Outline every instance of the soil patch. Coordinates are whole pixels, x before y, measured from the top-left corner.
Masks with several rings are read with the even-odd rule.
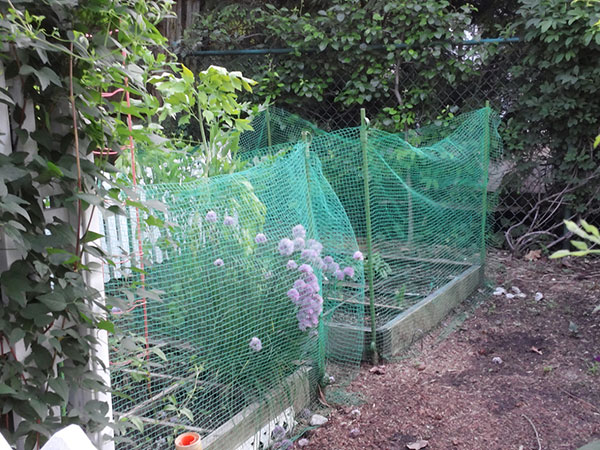
[[[600,354],[600,312],[592,312],[600,302],[600,261],[591,259],[540,260],[532,261],[517,260],[501,251],[490,254],[487,267],[488,287],[482,289],[436,329],[395,362],[389,362],[377,373],[369,372],[370,366],[365,365],[356,379],[346,390],[364,401],[353,405],[338,405],[329,411],[329,421],[324,427],[304,433],[309,442],[305,449],[406,449],[408,444],[423,439],[428,441],[427,449],[538,449],[538,439],[542,449],[575,449],[600,437],[600,365],[593,360]],[[509,291],[515,286],[525,297],[490,294],[498,285]],[[543,293],[543,299],[536,301],[535,294]]]

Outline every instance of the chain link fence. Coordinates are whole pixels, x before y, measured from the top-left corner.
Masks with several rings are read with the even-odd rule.
[[[360,121],[360,108],[366,108],[368,117],[380,127],[398,132],[445,120],[457,114],[483,107],[487,101],[503,120],[500,132],[504,139],[510,135],[510,116],[517,106],[519,86],[511,68],[523,55],[525,45],[516,38],[433,44],[425,48],[430,60],[426,62],[407,62],[386,58],[389,52],[378,48],[358,49],[353,53],[314,52],[298,53],[291,49],[212,51],[197,51],[184,56],[185,65],[201,71],[212,65],[224,66],[229,70],[237,70],[259,82],[254,101],[269,99],[277,106],[298,115],[328,131],[358,125]],[[552,172],[543,153],[526,151],[514,152],[506,145],[503,158],[492,162],[489,189],[497,194],[491,243],[498,247],[507,247],[518,253],[524,251],[538,240],[537,230],[552,224],[559,235],[563,232],[558,228],[565,214],[564,207],[554,208],[551,201],[541,223],[530,214],[533,209],[543,207],[551,190]],[[367,51],[370,57],[380,52],[385,64],[389,65],[388,77],[370,78],[368,68],[362,67]],[[436,62],[450,60],[466,67],[456,76],[437,69]],[[357,84],[357,71],[361,80]]]

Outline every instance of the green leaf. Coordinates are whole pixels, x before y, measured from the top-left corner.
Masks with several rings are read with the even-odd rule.
[[[549,256],[550,259],[554,259],[561,258],[567,256],[568,256],[572,253],[568,250],[560,250],[556,252]]]
[[[55,393],[61,397],[63,401],[67,402],[69,398],[69,387],[65,379],[61,378],[51,378],[48,382],[49,385]]]
[[[10,333],[9,337],[9,341],[11,345],[15,345],[18,342],[25,337],[26,334],[24,330],[20,328],[14,328]]]
[[[0,383],[0,395],[13,395],[17,393],[14,389],[7,385],[3,383]]]
[[[134,425],[134,427],[141,433],[142,433],[144,429],[144,425],[142,421],[138,417],[134,416],[130,416],[126,418]]]
[[[180,414],[181,414],[188,418],[190,422],[193,422],[193,413],[188,408],[184,407],[183,407],[179,410]]]
[[[40,419],[43,420],[47,417],[48,413],[48,409],[44,404],[37,400],[32,398],[30,398],[28,404],[35,412]]]
[[[53,292],[46,294],[41,295],[37,297],[50,311],[56,312],[64,310],[67,304],[64,292],[53,291]]]
[[[588,250],[588,245],[584,242],[583,241],[571,240],[571,244],[576,248],[580,250]]]
[[[193,72],[184,65],[183,64],[181,65],[182,69],[182,78],[190,85],[194,83],[194,76]]]
[[[88,230],[82,239],[82,242],[85,243],[91,242],[93,241],[104,237],[104,235]]]
[[[581,220],[581,225],[586,232],[594,236],[599,237],[600,237],[600,233],[597,227],[594,226],[590,224],[584,220]]]
[[[98,322],[97,327],[99,329],[105,330],[110,333],[113,334],[115,333],[115,326],[113,322],[106,320],[102,320]]]
[[[151,351],[164,361],[167,361],[167,358],[163,351],[158,347],[151,347]]]
[[[53,363],[53,358],[51,353],[44,347],[38,344],[32,344],[32,352],[33,358],[38,368],[43,370],[47,370],[51,368]]]
[[[50,173],[54,176],[58,178],[63,177],[63,173],[61,169],[56,165],[50,161],[47,161],[46,165]]]

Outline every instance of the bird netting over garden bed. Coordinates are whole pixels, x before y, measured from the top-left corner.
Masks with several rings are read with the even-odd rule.
[[[253,167],[234,174],[201,179],[191,184],[164,184],[145,186],[140,190],[143,199],[160,201],[167,208],[158,215],[174,226],[169,233],[152,226],[141,231],[145,270],[143,274],[128,269],[127,258],[106,270],[106,294],[122,297],[129,295],[130,311],[114,311],[118,325],[141,338],[153,351],[135,364],[130,360],[111,360],[113,387],[123,394],[113,401],[116,414],[138,424],[141,432],[120,448],[169,448],[176,431],[191,430],[207,435],[253,404],[266,411],[253,425],[257,432],[265,425],[264,417],[274,418],[293,404],[298,392],[292,376],[305,369],[312,387],[329,374],[339,382],[353,375],[363,355],[365,329],[371,323],[383,324],[484,259],[488,199],[486,189],[489,160],[501,152],[496,118],[488,107],[429,127],[396,135],[365,127],[326,132],[301,119],[274,108],[254,118],[252,131],[241,134],[240,155]],[[133,213],[129,218],[105,217],[104,247],[112,256],[137,254],[138,221]],[[373,310],[367,308],[363,253],[373,269]],[[149,289],[162,291],[160,300],[149,298]]]
[[[162,217],[173,225],[173,232],[161,236],[158,228],[143,230],[144,275],[133,272],[124,263],[108,269],[106,294],[123,297],[128,290],[133,298],[131,311],[114,311],[117,325],[139,336],[147,336],[149,346],[154,349],[149,360],[135,366],[129,361],[111,360],[113,387],[123,395],[114,399],[114,409],[118,418],[126,417],[143,427],[142,432],[120,448],[170,448],[174,432],[188,429],[208,434],[248,406],[269,398],[261,407],[273,411],[262,415],[274,417],[289,406],[297,388],[290,377],[300,369],[307,367],[312,387],[327,373],[341,379],[352,374],[359,365],[363,345],[361,333],[349,335],[343,345],[328,350],[325,324],[333,320],[354,324],[363,323],[363,304],[340,305],[323,299],[348,296],[361,299],[362,289],[340,284],[345,280],[364,286],[362,260],[353,257],[358,248],[351,226],[342,206],[323,176],[318,158],[308,157],[303,146],[296,146],[287,156],[235,174],[200,179],[194,184],[169,184],[145,186],[141,194],[145,199],[161,201],[167,208]],[[125,239],[111,242],[117,231],[131,242],[136,242],[136,221],[110,217],[105,221],[106,249],[117,254]],[[150,289],[162,291],[160,300],[142,296]],[[283,389],[281,400],[273,404],[272,393],[275,388]],[[135,253],[135,243],[127,249]]]
[[[264,155],[282,153],[287,147],[281,140],[304,141],[321,161],[324,175],[341,202],[349,218],[361,250],[367,255],[367,223],[364,174],[368,173],[370,220],[372,224],[372,255],[377,326],[382,325],[402,311],[415,304],[474,264],[479,264],[484,260],[488,217],[492,200],[487,194],[488,170],[490,160],[501,154],[501,141],[497,132],[498,118],[488,107],[429,126],[396,134],[365,127],[364,142],[359,127],[326,132],[299,118],[281,110],[272,108],[255,119],[252,124],[255,131],[243,133],[240,142],[246,159],[259,163]]]

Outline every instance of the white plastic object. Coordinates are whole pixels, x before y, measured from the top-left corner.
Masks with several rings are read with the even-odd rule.
[[[11,450],[11,447],[3,436],[4,435],[0,434],[0,450]]]
[[[41,450],[98,450],[92,443],[81,428],[76,425],[70,425],[59,431],[52,436],[47,443],[43,446]]]

